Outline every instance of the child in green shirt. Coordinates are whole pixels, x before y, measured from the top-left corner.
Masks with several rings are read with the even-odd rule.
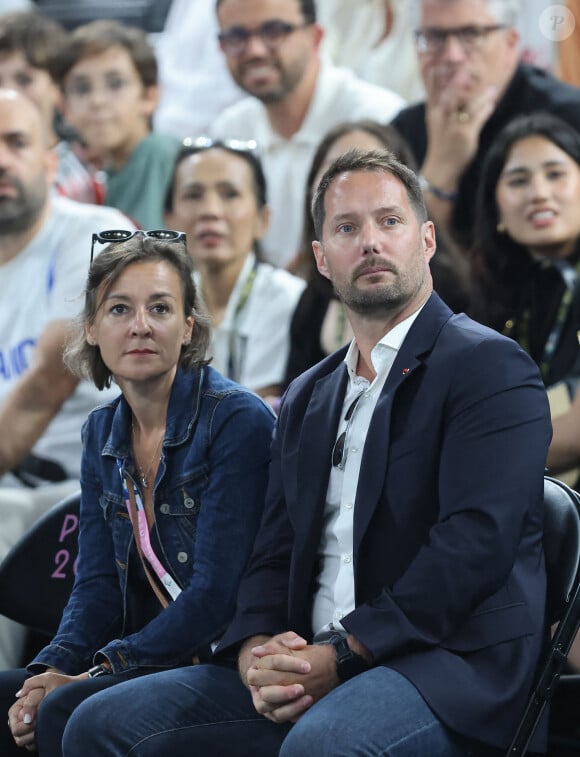
[[[61,85],[63,91],[65,120],[77,131],[94,160],[100,161],[107,175],[106,203],[123,211],[141,226],[148,229],[163,228],[163,201],[179,142],[174,137],[152,132],[151,122],[158,100],[157,63],[153,49],[143,31],[111,20],[98,20],[79,27],[73,31],[58,60]]]

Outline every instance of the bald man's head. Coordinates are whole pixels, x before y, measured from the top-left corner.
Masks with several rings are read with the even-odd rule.
[[[49,145],[47,130],[39,107],[33,100],[17,90],[0,88],[0,122],[1,124],[5,117],[20,118],[24,118],[29,124],[31,131],[34,131],[41,144],[48,149]]]
[[[47,206],[50,187],[54,178],[56,166],[56,158],[48,143],[48,137],[40,111],[34,103],[22,94],[13,90],[0,89],[0,237],[28,231],[39,222]]]

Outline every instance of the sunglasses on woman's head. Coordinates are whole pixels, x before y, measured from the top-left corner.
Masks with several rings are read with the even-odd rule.
[[[114,229],[116,230],[106,230],[92,234],[92,238],[90,262],[92,265],[94,254],[94,247],[96,242],[103,244],[109,244],[123,242],[133,238],[138,235],[142,235],[145,238],[150,238],[170,242],[186,242],[186,233],[178,231],[165,229],[151,230],[137,230],[135,231]]]

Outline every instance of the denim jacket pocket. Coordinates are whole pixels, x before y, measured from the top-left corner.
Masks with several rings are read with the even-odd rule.
[[[201,507],[202,494],[207,485],[207,475],[203,474],[159,493],[156,506],[156,522],[160,537],[160,541],[164,546],[165,555],[174,572],[181,582],[187,582],[191,576],[194,558],[198,519]]]

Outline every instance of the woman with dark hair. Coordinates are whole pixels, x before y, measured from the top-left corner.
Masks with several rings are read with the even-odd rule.
[[[517,340],[538,364],[551,399],[553,418],[567,411],[580,371],[580,351],[578,337],[580,330],[580,285],[578,279],[580,268],[580,134],[567,123],[548,113],[537,113],[516,118],[498,136],[489,151],[484,166],[477,204],[476,225],[477,245],[473,253],[474,288],[471,314],[479,320]],[[552,444],[561,446],[562,441],[556,427]]]
[[[268,227],[269,209],[266,203],[266,184],[260,161],[253,145],[238,141],[221,142],[202,137],[195,140],[186,140],[177,157],[166,199],[166,220],[168,225],[187,232],[189,250],[195,265],[201,297],[211,317],[212,326],[211,351],[215,365],[223,373],[264,397],[279,392],[283,380],[288,352],[290,320],[304,285],[302,280],[263,261],[260,252],[259,241]]]
[[[416,165],[409,147],[395,128],[368,119],[340,123],[327,133],[319,145],[312,162],[307,181],[301,249],[293,262],[292,269],[307,278],[307,286],[297,306],[292,320],[290,352],[284,385],[323,358],[346,343],[352,336],[342,306],[333,291],[330,281],[318,272],[312,250],[312,241],[316,239],[311,212],[312,197],[324,172],[337,157],[352,149],[370,150],[387,149],[402,163],[415,171]],[[467,303],[467,269],[465,260],[459,256],[438,237],[438,252],[430,262],[436,290],[454,311],[463,309]]]
[[[0,673],[0,698],[8,715],[0,726],[0,753],[5,757],[36,746],[40,754],[58,757],[68,717],[83,700],[102,689],[144,674],[206,660],[233,614],[238,584],[260,520],[266,484],[273,415],[260,399],[211,368],[205,358],[209,335],[207,319],[199,304],[184,234],[169,231],[135,232],[111,231],[93,235],[93,242],[110,243],[90,266],[83,311],[64,358],[77,376],[90,379],[99,387],[117,384],[122,395],[91,412],[83,431],[78,569],[75,584],[56,635],[25,670]]]

